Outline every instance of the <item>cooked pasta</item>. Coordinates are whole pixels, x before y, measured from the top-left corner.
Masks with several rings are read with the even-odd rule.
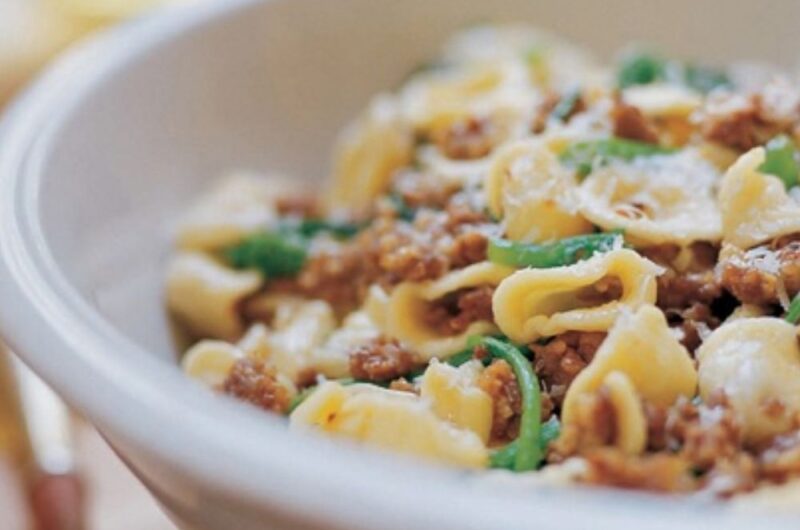
[[[201,384],[289,420],[288,427],[459,467],[500,469],[523,484],[522,475],[541,478],[537,483],[578,483],[725,498],[764,487],[764,492],[800,477],[800,94],[785,78],[738,85],[725,71],[635,51],[620,56],[612,69],[559,39],[524,26],[482,26],[457,34],[433,63],[411,75],[395,92],[377,95],[338,139],[328,189],[318,195],[252,176],[233,176],[199,200],[181,221],[166,276],[166,302],[175,319],[195,341],[182,358],[182,369]]]

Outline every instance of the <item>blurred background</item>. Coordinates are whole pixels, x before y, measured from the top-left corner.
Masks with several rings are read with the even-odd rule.
[[[5,530],[171,530],[175,528],[161,512],[150,496],[118,459],[94,429],[84,421],[72,415],[56,397],[22,366],[0,347],[0,529]],[[107,27],[176,0],[0,0],[0,112],[27,83],[56,56],[73,43]]]

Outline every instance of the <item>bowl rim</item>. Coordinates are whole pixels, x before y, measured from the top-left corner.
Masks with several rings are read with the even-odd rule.
[[[664,516],[647,522],[652,528],[699,528],[724,522],[742,529],[757,519],[713,506],[699,509],[682,501],[677,511],[675,501],[603,491],[541,490],[520,502],[517,496],[478,487],[460,473],[341,443],[286,432],[284,423],[207,392],[173,367],[153,357],[109,324],[71,286],[48,250],[38,211],[42,168],[50,148],[58,141],[59,127],[89,95],[114,74],[176,38],[211,26],[246,9],[258,9],[277,0],[232,0],[173,7],[97,35],[73,49],[50,68],[10,107],[0,126],[0,294],[0,322],[4,339],[30,366],[114,440],[122,440],[219,496],[230,496],[246,506],[262,506],[287,517],[346,528],[428,528],[522,528],[533,522],[557,520],[564,529],[600,524],[622,528],[642,522],[641,517]],[[342,487],[353,502],[341,502]],[[569,509],[579,499],[585,510]],[[182,428],[174,429],[175,417],[181,417]],[[259,440],[270,440],[268,452]]]

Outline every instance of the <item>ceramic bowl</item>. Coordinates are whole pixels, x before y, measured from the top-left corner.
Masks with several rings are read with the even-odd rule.
[[[173,220],[211,180],[234,168],[283,173],[314,182],[325,177],[333,135],[376,91],[396,86],[406,73],[431,54],[453,29],[482,20],[524,20],[561,33],[604,55],[631,40],[651,42],[672,54],[709,60],[766,59],[787,64],[796,58],[793,45],[800,4],[790,0],[771,3],[676,0],[666,3],[614,0],[594,1],[339,0],[231,1],[195,5],[164,12],[101,35],[70,53],[39,80],[11,109],[0,129],[0,329],[10,346],[74,406],[91,420],[182,528],[217,530],[284,529],[505,529],[557,527],[561,530],[592,528],[747,528],[768,522],[717,506],[602,491],[532,489],[500,478],[485,479],[331,441],[289,434],[282,421],[208,392],[181,374],[163,305],[162,280]]]

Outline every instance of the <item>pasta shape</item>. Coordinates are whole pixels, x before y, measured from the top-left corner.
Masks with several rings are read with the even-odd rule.
[[[223,180],[205,196],[201,198],[180,222],[177,229],[177,245],[185,249],[191,249],[212,251],[236,243],[248,234],[274,223],[277,219],[277,214],[274,208],[274,200],[276,189],[281,187],[272,179],[268,181],[253,175],[242,174],[229,177]]]
[[[613,445],[626,454],[639,454],[645,449],[647,440],[647,422],[639,396],[633,384],[625,373],[618,371],[612,371],[607,374],[598,389],[606,392],[613,410],[614,418],[614,434]],[[589,416],[595,411],[592,407],[583,407],[580,402],[589,401],[594,397],[592,393],[583,393],[573,398],[573,413],[568,417],[563,417],[564,425],[592,425],[596,420]]]
[[[220,388],[223,384],[237,361],[246,358],[265,361],[269,354],[266,339],[268,335],[267,328],[262,324],[254,324],[240,341],[234,344],[223,341],[211,340],[203,340],[194,345],[185,355],[182,361],[182,368],[186,374],[212,388]],[[276,376],[279,383],[293,395],[298,392],[294,382],[278,371]]]
[[[394,100],[387,96],[374,100],[366,115],[346,129],[339,139],[335,151],[335,161],[332,179],[333,185],[329,198],[329,206],[333,209],[345,207],[360,210],[367,208],[375,198],[385,190],[393,173],[398,169],[409,164],[412,158],[413,138],[412,131],[406,124],[397,108]]]
[[[761,173],[758,169],[765,160],[765,150],[759,146],[742,155],[727,172],[722,182],[719,196],[719,200],[722,213],[724,241],[742,249],[746,249],[780,236],[800,231],[800,203],[788,194],[783,183],[777,177]]]
[[[204,340],[199,342],[187,351],[182,360],[182,368],[184,372],[194,379],[199,381],[212,388],[216,388],[222,385],[236,361],[245,357],[245,353],[238,347],[225,341],[209,340]]]
[[[308,367],[313,369],[318,373],[330,378],[341,378],[349,375],[349,354],[354,348],[380,336],[380,331],[364,310],[354,312],[347,316],[341,326],[331,333],[323,344],[313,349],[309,358]]]
[[[641,157],[629,162],[616,161],[593,171],[580,186],[581,214],[604,230],[624,229],[626,237],[632,244],[643,245],[670,243],[687,245],[695,241],[718,241],[722,235],[722,224],[720,211],[716,201],[718,170],[694,149],[688,149],[676,154]]]
[[[192,335],[234,341],[244,332],[243,322],[237,310],[238,303],[244,298],[254,293],[261,287],[262,279],[256,271],[236,271],[222,265],[207,255],[197,252],[180,252],[169,263],[166,282],[166,295],[168,308]]]
[[[591,232],[594,227],[578,213],[577,181],[574,174],[562,167],[553,151],[545,140],[534,139],[516,142],[505,146],[495,154],[484,187],[489,209],[495,217],[502,218],[505,232],[509,239],[530,242],[541,242]]]
[[[435,357],[444,358],[465,348],[468,336],[478,334],[491,334],[498,330],[491,321],[480,321],[472,323],[464,332],[454,336],[443,336],[427,322],[425,317],[431,303],[449,294],[461,289],[486,285],[496,286],[514,271],[511,268],[488,262],[482,262],[450,273],[437,280],[417,283],[405,282],[399,285],[387,296],[373,291],[372,300],[367,302],[366,306],[371,318],[386,335],[397,339],[411,347],[421,355],[421,360],[428,360]]]
[[[623,92],[622,96],[625,103],[636,107],[647,116],[660,117],[682,117],[686,118],[701,106],[702,101],[699,95],[687,88],[676,84],[657,83],[637,85],[626,88]]]
[[[620,317],[611,329],[608,336],[599,348],[590,364],[573,380],[567,391],[562,409],[562,418],[565,423],[573,422],[578,413],[578,403],[582,396],[596,391],[608,380],[609,374],[618,373],[623,374],[642,398],[654,404],[666,407],[672,405],[679,396],[692,397],[697,386],[697,375],[689,353],[672,334],[662,313],[653,306],[644,306],[634,313],[627,312]],[[631,393],[624,389],[625,384],[614,380],[619,378],[615,375],[609,384],[617,389],[619,403],[628,402],[623,407],[630,408],[630,398],[623,395]]]
[[[446,127],[455,122],[474,116],[482,116],[488,118],[507,131],[515,130],[514,123],[520,123],[533,107],[538,97],[536,91],[530,90],[530,78],[526,66],[518,61],[472,62],[463,69],[438,71],[422,75],[409,83],[402,93],[404,114],[416,130],[429,131]]]
[[[433,360],[424,373],[420,387],[420,394],[422,398],[430,400],[435,414],[460,428],[470,430],[479,436],[483,443],[488,443],[493,419],[493,403],[491,397],[479,387],[477,381],[482,367],[479,361],[471,361],[457,368]]]
[[[274,365],[278,371],[296,382],[306,371],[312,370],[330,377],[341,377],[347,374],[347,357],[340,358],[327,352],[323,347],[336,328],[337,324],[333,309],[325,302],[317,300],[313,301],[300,301],[290,306],[290,311],[281,318],[276,318],[272,329],[264,338],[264,350],[270,363]]]
[[[309,430],[320,431],[352,439],[383,449],[396,451],[463,467],[485,467],[488,460],[488,450],[478,435],[471,430],[460,428],[438,416],[434,411],[431,401],[411,393],[390,390],[364,384],[345,386],[335,382],[325,382],[290,415],[290,427],[295,430],[304,431]]]
[[[798,339],[798,328],[780,319],[767,317],[738,319],[725,324],[713,332],[700,347],[696,353],[699,364],[699,386],[701,398],[707,399],[716,392],[722,390],[739,418],[746,441],[757,443],[784,432],[791,427],[793,418],[800,409],[800,343]],[[770,408],[770,414],[765,413],[770,405],[780,405]]]
[[[603,331],[610,328],[623,309],[635,310],[642,305],[654,303],[656,299],[656,277],[663,269],[629,249],[618,249],[570,266],[547,269],[533,269],[519,270],[501,282],[494,294],[493,305],[495,321],[503,333],[518,343],[525,343],[571,330],[590,331]],[[592,288],[608,279],[620,282],[621,290],[620,298],[604,302],[595,302],[598,293]]]

